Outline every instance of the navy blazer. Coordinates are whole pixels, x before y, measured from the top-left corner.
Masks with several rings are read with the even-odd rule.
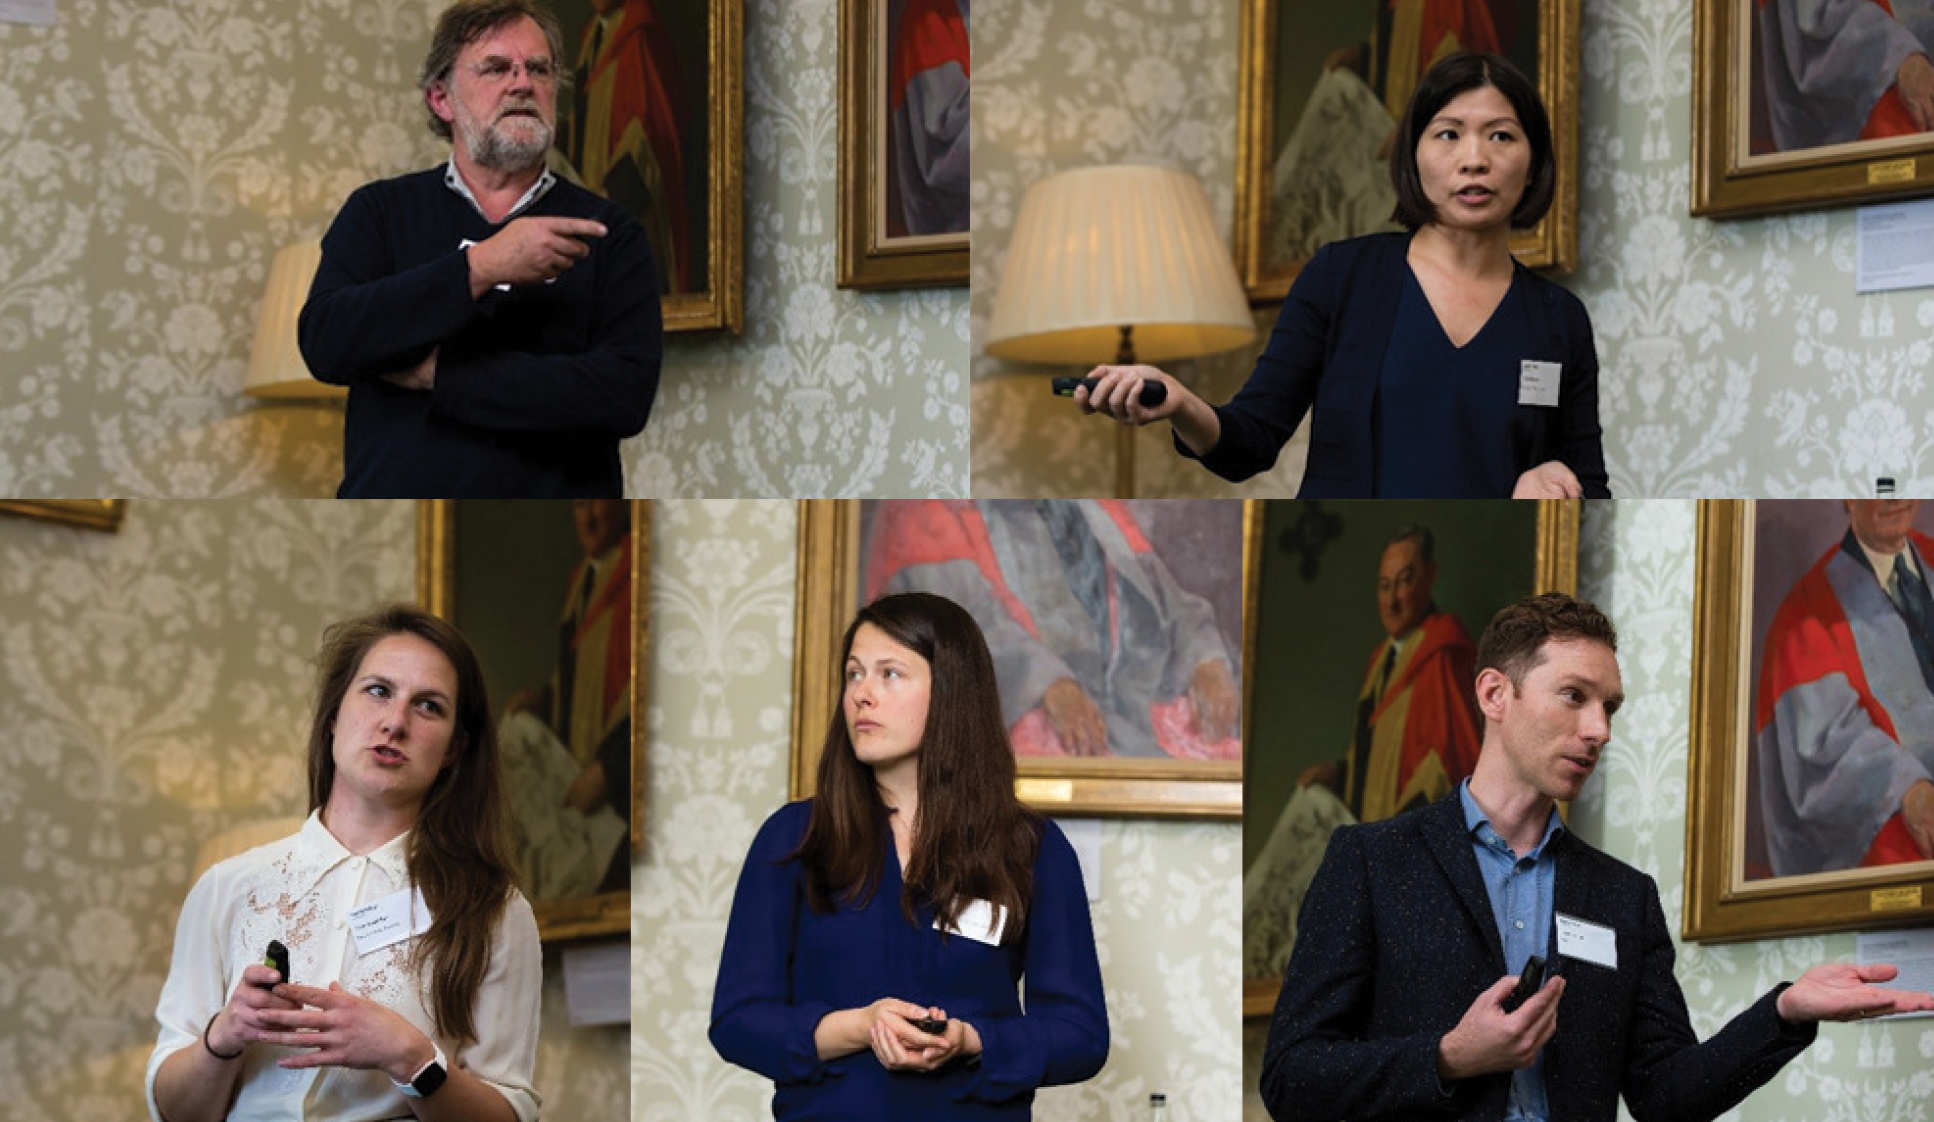
[[[1376,454],[1372,435],[1378,385],[1407,272],[1408,233],[1383,233],[1326,244],[1302,268],[1284,302],[1266,348],[1246,384],[1228,404],[1214,407],[1221,428],[1217,444],[1199,457],[1177,438],[1177,450],[1223,477],[1237,482],[1270,468],[1308,410],[1314,409],[1307,462],[1298,498],[1374,497]],[[1523,356],[1562,364],[1559,406],[1516,405],[1506,434],[1519,473],[1549,460],[1563,461],[1579,479],[1586,498],[1610,498],[1602,452],[1597,400],[1597,362],[1589,319],[1581,302],[1565,289],[1518,264],[1533,338],[1542,340],[1540,351]]]
[[[1297,938],[1268,1036],[1261,1085],[1262,1098],[1275,1119],[1502,1118],[1508,1101],[1509,1072],[1440,1083],[1436,1047],[1480,994],[1507,973],[1495,920],[1455,793],[1436,803],[1382,822],[1337,830],[1301,908]],[[1557,1031],[1544,1052],[1550,1118],[1567,1122],[1613,1122],[1620,1093],[1638,1121],[1710,1119],[1735,1105],[1815,1039],[1817,1025],[1787,1025],[1776,1013],[1777,986],[1704,1043],[1697,1042],[1673,969],[1674,953],[1653,879],[1564,832],[1554,835],[1555,911],[1611,927],[1616,933],[1616,970],[1571,957],[1560,960],[1567,987],[1558,1007]]]

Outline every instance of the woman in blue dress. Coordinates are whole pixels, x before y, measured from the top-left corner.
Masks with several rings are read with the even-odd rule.
[[[816,797],[782,806],[761,826],[739,876],[715,990],[710,1037],[720,1056],[774,1080],[773,1115],[782,1120],[904,1118],[940,1120],[1027,1119],[1036,1087],[1087,1080],[1107,1058],[1108,1032],[1101,978],[1081,875],[1072,847],[1054,824],[1023,807],[1014,796],[1015,765],[1002,720],[991,656],[972,616],[950,600],[923,592],[881,597],[858,613],[843,642],[844,689],[818,765]]]
[[[1491,54],[1458,53],[1426,71],[1410,100],[1391,147],[1396,219],[1409,233],[1381,233],[1325,245],[1303,267],[1286,298],[1264,353],[1244,388],[1226,405],[1212,406],[1172,376],[1147,365],[1097,367],[1095,388],[1075,391],[1080,407],[1134,426],[1168,419],[1178,451],[1232,481],[1269,469],[1307,411],[1312,414],[1309,451],[1299,497],[1609,497],[1597,409],[1597,363],[1588,316],[1575,296],[1517,264],[1508,251],[1511,229],[1535,226],[1555,197],[1556,170],[1548,115],[1532,84],[1505,59]],[[1165,385],[1166,399],[1151,408],[1138,403],[1147,382]]]

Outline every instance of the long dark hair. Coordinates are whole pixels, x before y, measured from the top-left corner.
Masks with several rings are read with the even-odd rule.
[[[839,664],[843,666],[859,626],[870,623],[926,660],[931,669],[927,718],[918,753],[918,816],[901,899],[902,913],[913,923],[917,906],[930,903],[944,932],[968,903],[980,898],[1008,909],[1003,942],[1013,942],[1024,925],[1042,822],[1014,796],[1016,766],[1002,716],[992,659],[979,626],[959,604],[935,594],[916,592],[885,596],[861,609],[845,633]],[[804,838],[791,856],[802,861],[810,907],[825,914],[842,901],[862,906],[872,898],[882,874],[886,815],[871,769],[856,756],[842,706],[830,722],[819,764],[816,790]]]
[[[334,724],[342,702],[367,652],[385,637],[406,634],[428,641],[446,657],[456,673],[453,730],[445,765],[426,792],[407,843],[407,869],[433,917],[431,929],[414,943],[412,967],[432,966],[431,1011],[439,1034],[460,1043],[477,1040],[473,1004],[488,967],[493,934],[514,882],[503,839],[504,820],[496,743],[482,669],[469,643],[453,625],[414,606],[399,604],[331,625],[325,633],[320,653],[316,701],[309,740],[309,810],[314,811],[327,804],[336,771],[332,748]]]

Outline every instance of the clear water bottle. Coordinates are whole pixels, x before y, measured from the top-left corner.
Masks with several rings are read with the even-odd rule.
[[[1149,1100],[1149,1110],[1148,1117],[1151,1122],[1168,1122],[1168,1113],[1165,1093],[1150,1093]]]

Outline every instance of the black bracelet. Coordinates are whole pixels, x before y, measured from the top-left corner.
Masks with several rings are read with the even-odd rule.
[[[213,1049],[208,1040],[207,1034],[215,1019],[219,1016],[220,1009],[212,1016],[204,1027],[204,1031],[201,1035],[201,1042],[206,1050],[213,1056],[224,1061],[230,1061],[240,1057],[246,1049],[246,1043],[243,1049],[231,1054],[223,1054]]]

